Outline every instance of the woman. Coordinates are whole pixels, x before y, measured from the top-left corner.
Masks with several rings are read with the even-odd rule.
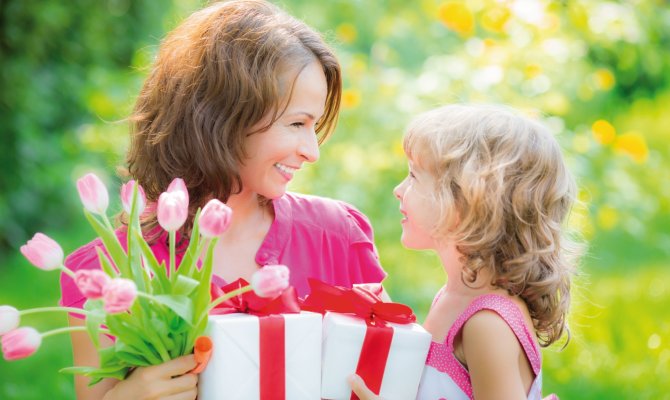
[[[248,280],[253,272],[264,265],[281,263],[290,267],[292,284],[302,297],[308,292],[307,277],[342,286],[365,282],[380,282],[384,277],[373,242],[372,228],[367,218],[353,207],[340,201],[286,192],[286,185],[304,165],[319,160],[319,144],[333,132],[338,115],[341,91],[341,72],[336,57],[314,30],[263,0],[248,0],[214,4],[191,15],[163,41],[153,68],[142,89],[131,119],[133,125],[128,160],[128,174],[144,187],[148,203],[154,203],[175,176],[184,179],[189,191],[191,210],[181,236],[188,235],[196,210],[212,198],[218,198],[234,209],[232,224],[218,242],[214,255],[214,284],[220,284],[241,277]],[[125,381],[106,380],[89,389],[82,377],[76,377],[76,391],[79,399],[193,399],[196,395],[197,378],[186,372],[196,366],[192,356],[185,356],[157,366],[135,369]],[[167,235],[158,226],[154,208],[143,216],[143,228],[159,261],[168,257]],[[91,365],[98,362],[96,349],[85,334],[72,333],[75,365]],[[65,262],[70,269],[99,268],[94,241],[73,253]],[[62,305],[81,307],[85,301],[70,278],[62,276]],[[70,316],[70,325],[83,325],[82,321]],[[103,338],[103,345],[112,345],[110,338]]]

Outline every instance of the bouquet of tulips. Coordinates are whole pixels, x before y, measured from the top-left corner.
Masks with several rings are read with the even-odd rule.
[[[189,196],[184,182],[177,177],[159,198],[156,206],[158,223],[169,233],[169,265],[159,263],[143,236],[139,220],[147,202],[143,189],[132,180],[121,187],[122,206],[129,217],[125,249],[119,240],[106,214],[109,201],[107,189],[99,178],[93,174],[88,174],[77,181],[77,188],[84,207],[84,214],[104,244],[105,251],[97,248],[101,269],[72,271],[63,265],[63,251],[56,241],[39,232],[20,250],[32,264],[43,270],[60,270],[71,277],[87,300],[83,309],[63,307],[42,307],[20,311],[8,305],[0,305],[0,332],[3,356],[7,361],[29,357],[38,349],[43,338],[60,333],[82,330],[87,330],[94,344],[98,347],[100,363],[99,367],[67,367],[62,372],[78,373],[91,377],[91,386],[104,378],[124,379],[132,368],[159,364],[177,357],[191,353],[201,345],[205,351],[211,344],[203,334],[207,325],[209,311],[225,300],[253,289],[259,296],[270,297],[279,295],[288,285],[288,269],[284,266],[266,266],[255,273],[250,284],[211,301],[210,289],[214,248],[218,238],[227,229],[232,217],[232,210],[220,201],[213,198],[196,214],[188,245],[178,269],[175,263],[176,233],[187,220]],[[50,311],[75,313],[85,316],[85,327],[65,327],[41,333],[30,327],[19,327],[21,315]],[[114,336],[114,346],[100,347],[99,334]],[[206,363],[206,359],[196,360]]]

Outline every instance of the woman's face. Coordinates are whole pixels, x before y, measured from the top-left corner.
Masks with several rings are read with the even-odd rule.
[[[435,242],[432,233],[437,217],[437,209],[433,194],[435,186],[434,178],[429,174],[416,168],[410,159],[408,176],[398,185],[393,190],[394,195],[400,202],[400,211],[403,216],[401,221],[402,229],[401,243],[406,247],[412,249],[430,249],[435,248]]]
[[[247,137],[245,147],[247,157],[239,169],[244,192],[252,192],[270,199],[281,197],[285,192],[288,183],[305,162],[316,162],[319,157],[318,139],[315,130],[317,124],[324,112],[327,95],[327,82],[321,64],[315,60],[300,72],[295,82],[292,95],[284,112],[266,131],[255,133]],[[257,126],[267,124],[272,115],[266,115]]]

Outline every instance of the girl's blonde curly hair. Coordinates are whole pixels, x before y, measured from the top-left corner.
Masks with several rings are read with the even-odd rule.
[[[564,223],[576,197],[576,186],[562,156],[560,147],[553,136],[543,125],[501,106],[479,105],[449,105],[422,114],[411,122],[404,137],[404,150],[417,167],[435,177],[435,200],[439,208],[434,234],[436,238],[453,240],[463,257],[464,266],[461,278],[467,284],[472,284],[481,270],[489,267],[492,271],[492,284],[522,298],[528,307],[540,345],[547,346],[559,339],[566,329],[566,317],[570,303],[571,278],[577,263],[580,246],[566,234]]]

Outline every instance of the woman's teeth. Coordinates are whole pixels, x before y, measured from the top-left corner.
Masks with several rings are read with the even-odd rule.
[[[279,163],[276,163],[273,165],[282,171],[288,174],[294,174],[297,169],[295,168],[289,167]]]

